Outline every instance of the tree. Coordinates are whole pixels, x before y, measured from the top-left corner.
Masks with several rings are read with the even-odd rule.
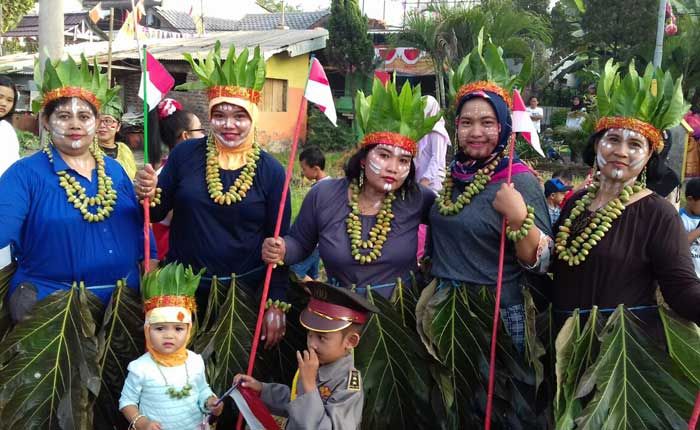
[[[34,6],[36,2],[35,0],[2,0],[1,4],[0,25],[0,33],[5,33],[11,29],[15,28],[24,15],[28,13]]]
[[[257,0],[256,3],[261,7],[272,13],[278,12],[282,12],[282,7],[285,2],[282,0]],[[302,11],[299,5],[297,4],[292,5],[287,2],[284,8],[285,12],[300,12]]]
[[[544,17],[548,16],[548,10],[547,12],[549,1],[547,0],[516,0],[515,4],[518,9],[525,11],[532,12]]]
[[[357,71],[368,75],[373,69],[374,51],[372,40],[368,33],[368,21],[366,16],[362,15],[358,6],[357,0],[333,0],[331,7],[331,16],[328,24],[329,38],[328,46],[326,50],[327,57],[333,65],[349,74]]]

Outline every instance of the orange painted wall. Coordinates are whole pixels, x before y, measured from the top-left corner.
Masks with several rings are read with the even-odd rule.
[[[274,152],[280,152],[290,148],[293,138],[294,131],[303,94],[308,70],[309,55],[306,54],[291,58],[287,53],[279,53],[267,60],[267,78],[287,79],[287,112],[261,112],[257,128],[257,140],[265,148]],[[306,140],[306,128],[307,118],[304,114],[300,136],[300,144]]]

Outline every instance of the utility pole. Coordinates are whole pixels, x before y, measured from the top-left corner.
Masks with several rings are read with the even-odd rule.
[[[665,16],[666,4],[667,0],[660,0],[659,5],[657,22],[656,44],[654,53],[653,62],[654,67],[660,67],[662,60],[663,46],[665,23]]]
[[[47,59],[56,60],[62,58],[64,47],[64,0],[40,0],[39,5],[39,56],[40,66],[42,74]]]

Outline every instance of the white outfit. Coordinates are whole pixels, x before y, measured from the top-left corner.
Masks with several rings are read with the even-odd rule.
[[[11,124],[5,120],[0,120],[0,176],[16,161],[19,160],[19,142],[15,130]]]
[[[690,232],[696,229],[700,224],[700,216],[688,214],[684,207],[680,211],[680,216],[684,227],[687,232]],[[690,245],[690,252],[691,256],[697,276],[700,277],[700,238],[696,238]]]
[[[533,115],[538,115],[542,117],[544,117],[544,112],[542,107],[531,108],[529,105],[526,109],[527,113],[532,116]],[[541,120],[533,120],[533,123],[537,132],[540,133],[541,131]]]
[[[446,155],[448,148],[451,144],[448,132],[445,127],[445,122],[444,118],[440,118],[431,131],[420,140],[417,145],[417,153],[413,160],[415,167],[416,182],[420,182],[426,178],[428,181],[428,188],[432,189],[435,193],[440,193],[446,174]],[[437,115],[441,110],[438,102],[433,96],[426,96],[426,105],[424,111],[426,117]]]

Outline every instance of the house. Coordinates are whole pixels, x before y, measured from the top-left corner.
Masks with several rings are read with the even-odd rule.
[[[257,129],[258,142],[272,152],[283,150],[291,144],[306,81],[310,54],[325,47],[328,36],[327,30],[321,28],[312,30],[241,31],[209,34],[190,38],[159,40],[150,46],[149,52],[164,65],[175,78],[177,84],[193,80],[189,65],[183,58],[183,52],[195,55],[208,53],[219,39],[222,45],[222,57],[227,56],[229,46],[235,46],[238,51],[246,47],[252,49],[259,45],[267,62],[267,77],[263,91],[263,99],[260,105],[261,112]],[[135,42],[128,46],[115,46],[113,53],[113,80],[122,87],[121,94],[125,104],[125,112],[142,113],[142,102],[137,93],[140,81],[139,52]],[[188,109],[196,113],[204,125],[208,127],[208,103],[204,92],[171,91],[167,96],[177,99]],[[0,73],[7,73],[14,78],[32,73],[35,55],[17,54],[0,58]],[[101,64],[107,64],[107,42],[88,42],[65,47],[66,52],[77,58],[82,52],[89,57],[96,56]],[[305,123],[302,129],[302,141],[305,137]]]

